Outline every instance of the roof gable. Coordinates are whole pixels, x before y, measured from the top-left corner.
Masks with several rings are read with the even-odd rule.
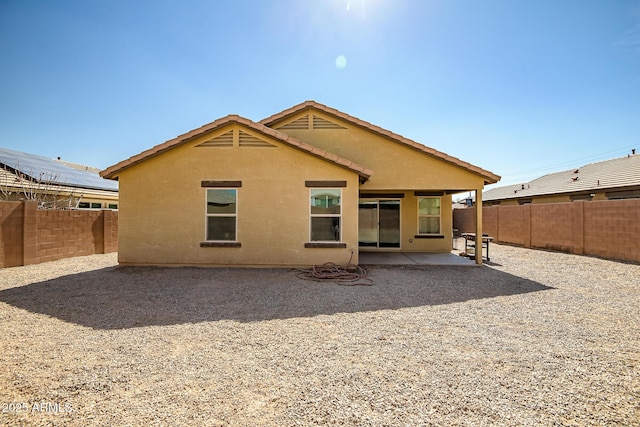
[[[311,100],[309,100],[261,120],[260,123],[268,127],[272,127],[286,120],[291,117],[308,110],[309,114],[296,119],[291,122],[284,125],[281,129],[285,130],[287,126],[293,125],[294,123],[298,126],[304,126],[304,118],[315,117],[312,111],[318,111],[337,118],[348,123],[379,135],[398,143],[416,150],[422,153],[444,161],[468,170],[483,177],[486,184],[495,183],[500,180],[500,176],[452,156],[421,144],[390,131],[327,106]],[[309,127],[295,127],[295,129],[309,129]],[[340,126],[337,122],[335,125]]]
[[[346,129],[345,127],[335,122],[310,112],[310,113],[294,119],[277,127],[278,130],[298,130],[321,129]]]
[[[237,124],[247,129],[249,132],[238,131],[239,146],[252,147],[267,147],[273,145],[251,134],[253,132],[275,140],[358,174],[364,182],[373,174],[371,170],[352,161],[318,148],[310,144],[300,141],[281,132],[237,115],[229,115],[174,138],[122,161],[100,172],[101,176],[110,179],[116,179],[120,172],[190,141],[196,138],[215,131],[232,124]],[[207,140],[200,144],[201,147],[225,147],[233,146],[234,131],[232,130]]]

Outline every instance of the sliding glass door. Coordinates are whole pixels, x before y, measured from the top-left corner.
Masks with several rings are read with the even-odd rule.
[[[400,248],[400,200],[373,200],[361,199],[359,203],[359,247]]]

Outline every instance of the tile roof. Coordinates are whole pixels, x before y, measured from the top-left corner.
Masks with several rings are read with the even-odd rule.
[[[344,158],[320,149],[310,144],[300,141],[281,132],[237,115],[228,115],[163,143],[155,146],[145,151],[120,162],[100,172],[100,176],[110,179],[115,179],[119,173],[123,170],[189,141],[208,132],[229,124],[236,123],[247,127],[262,134],[273,138],[281,142],[332,163],[355,172],[364,180],[368,179],[373,173],[373,171],[363,166]]]
[[[483,192],[483,201],[510,199],[546,195],[581,192],[636,186],[640,186],[640,153],[624,157],[588,164],[582,167],[548,174],[526,183],[493,188]]]
[[[312,100],[309,100],[266,118],[259,122],[264,125],[270,126],[290,116],[298,113],[307,109],[315,109],[323,112],[365,129],[371,131],[396,142],[410,147],[423,153],[437,158],[466,169],[483,177],[487,184],[495,183],[500,180],[500,176],[452,156],[421,144],[395,133],[322,104]]]
[[[70,167],[69,164],[42,156],[15,151],[4,148],[0,148],[0,168],[5,167],[25,175],[38,182],[50,184],[55,184],[79,188],[102,190],[118,192],[118,183],[100,177],[94,168],[88,167],[82,169],[81,165],[74,165],[77,167]]]

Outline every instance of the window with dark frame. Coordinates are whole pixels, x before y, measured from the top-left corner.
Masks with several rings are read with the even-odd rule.
[[[337,188],[314,188],[310,190],[310,241],[315,242],[341,242],[341,189]]]
[[[102,209],[102,203],[96,202],[79,202],[78,205],[78,209]]]
[[[206,241],[236,241],[237,215],[237,189],[211,188],[207,188],[206,193]]]

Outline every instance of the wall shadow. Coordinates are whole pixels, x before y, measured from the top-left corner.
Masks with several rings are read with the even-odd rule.
[[[368,274],[376,283],[372,286],[340,286],[333,283],[320,283],[297,278],[294,271],[283,269],[234,269],[131,267],[112,267],[58,278],[0,291],[0,301],[31,312],[43,314],[76,324],[96,329],[118,329],[226,320],[245,322],[394,309],[455,303],[472,300],[522,294],[553,289],[540,283],[485,267],[476,268],[460,267],[429,267],[419,268],[397,268],[371,267]]]

